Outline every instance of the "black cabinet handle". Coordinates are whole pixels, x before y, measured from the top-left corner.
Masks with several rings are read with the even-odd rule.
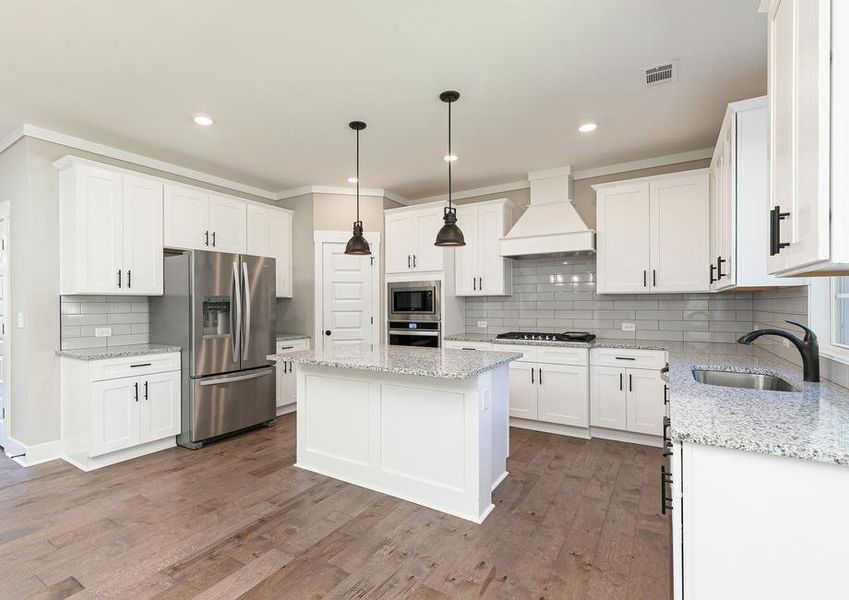
[[[134,389],[135,401],[138,402],[139,400],[139,387],[138,382],[135,382],[134,385]]]
[[[477,278],[473,277],[473,290],[477,291],[476,290],[477,288],[476,285],[476,279]]]
[[[127,287],[128,289],[131,288],[131,270],[128,270],[127,273]]]
[[[665,465],[661,465],[660,481],[661,487],[661,513],[664,515],[673,509],[671,497],[667,497],[666,492],[667,486],[672,484],[672,474],[666,471]]]
[[[542,369],[543,368],[539,368],[538,371],[539,386],[543,384]]]
[[[664,385],[664,390],[663,394],[664,404],[667,405],[669,404],[669,397],[668,393],[670,388],[666,385]]]
[[[417,255],[413,254],[413,268],[416,268],[416,256]]]
[[[663,447],[663,456],[669,456],[673,455],[670,449],[673,445],[672,442],[671,437],[668,433],[671,427],[671,421],[668,416],[664,416],[663,419],[662,431]]]
[[[479,290],[481,290],[482,292],[483,286],[482,281],[482,277],[479,277],[479,286],[478,284]]]
[[[623,391],[623,373],[620,373],[619,376],[619,383],[620,391]]]
[[[215,247],[216,245],[216,233],[214,230],[212,233],[212,246]]]
[[[643,272],[643,283],[644,287],[647,287],[647,272],[645,269]]]
[[[782,248],[788,247],[790,244],[781,242],[780,233],[780,222],[790,216],[790,212],[781,212],[780,206],[775,206],[770,212],[770,255],[773,256],[779,254]]]
[[[632,375],[630,372],[628,375],[628,390],[629,392],[633,391],[632,388]]]
[[[656,279],[656,269],[652,269],[652,286],[655,287],[657,286]]]
[[[532,368],[531,371],[531,382],[532,384],[535,383],[534,376],[534,368]]]
[[[615,356],[616,361],[617,360],[621,360],[634,361],[636,360],[636,357],[629,357]]]
[[[144,381],[144,399],[147,400],[149,399],[149,386],[148,381]]]
[[[728,275],[728,273],[722,273],[722,267],[723,263],[727,262],[727,260],[722,258],[721,256],[717,256],[717,281],[723,277]]]
[[[130,365],[130,368],[134,368],[151,366],[152,363],[148,362],[149,363],[144,363],[134,364]]]
[[[209,246],[209,230],[205,231],[205,246]]]
[[[411,255],[408,255],[408,269],[411,268]]]
[[[122,271],[119,269],[117,272],[117,282],[118,288],[122,288]]]
[[[715,270],[717,269],[716,265],[712,264],[710,265],[709,276],[709,281],[711,284],[717,281],[719,280],[714,275]]]

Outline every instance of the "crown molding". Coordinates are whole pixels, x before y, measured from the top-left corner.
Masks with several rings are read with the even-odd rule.
[[[461,199],[485,195],[496,194],[516,190],[529,188],[530,184],[528,180],[521,180],[512,182],[477,188],[456,192],[452,194],[452,199]],[[445,201],[449,198],[447,194],[442,194],[409,201],[412,204],[420,204],[441,201]]]
[[[573,172],[573,179],[578,180],[656,167],[711,158],[715,149],[711,147],[697,150],[667,155],[646,159],[626,162],[595,168],[577,170]]]
[[[356,195],[356,188],[351,187],[339,186],[308,185],[277,192],[275,200],[281,200],[306,194],[325,194],[348,195],[352,196]],[[384,197],[404,206],[410,204],[409,200],[399,195],[382,188],[360,188],[359,192],[360,196],[371,197]]]

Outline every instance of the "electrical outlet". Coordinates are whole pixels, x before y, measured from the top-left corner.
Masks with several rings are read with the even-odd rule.
[[[487,326],[487,321],[479,321],[481,320],[477,321],[477,327],[480,328],[486,328]]]
[[[634,332],[636,328],[635,323],[629,323],[623,322],[621,325],[621,330],[627,332]]]
[[[20,312],[16,314],[17,326],[20,329],[24,328],[24,313]]]
[[[95,328],[95,337],[108,337],[112,335],[112,331],[111,327],[101,327],[99,328]]]

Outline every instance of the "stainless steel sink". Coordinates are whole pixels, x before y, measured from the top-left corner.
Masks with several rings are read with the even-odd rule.
[[[766,374],[738,372],[732,372],[702,369],[692,369],[694,379],[700,383],[725,387],[731,387],[760,390],[792,392],[799,390],[789,382],[779,377]]]

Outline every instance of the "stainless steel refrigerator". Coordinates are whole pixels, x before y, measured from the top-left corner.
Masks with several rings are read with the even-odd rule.
[[[194,250],[166,255],[164,259],[164,295],[150,299],[150,338],[152,343],[177,344],[182,346],[182,430],[176,441],[182,446],[196,450],[212,439],[275,420],[275,372],[266,357],[274,352],[276,324],[275,262],[273,258]]]

